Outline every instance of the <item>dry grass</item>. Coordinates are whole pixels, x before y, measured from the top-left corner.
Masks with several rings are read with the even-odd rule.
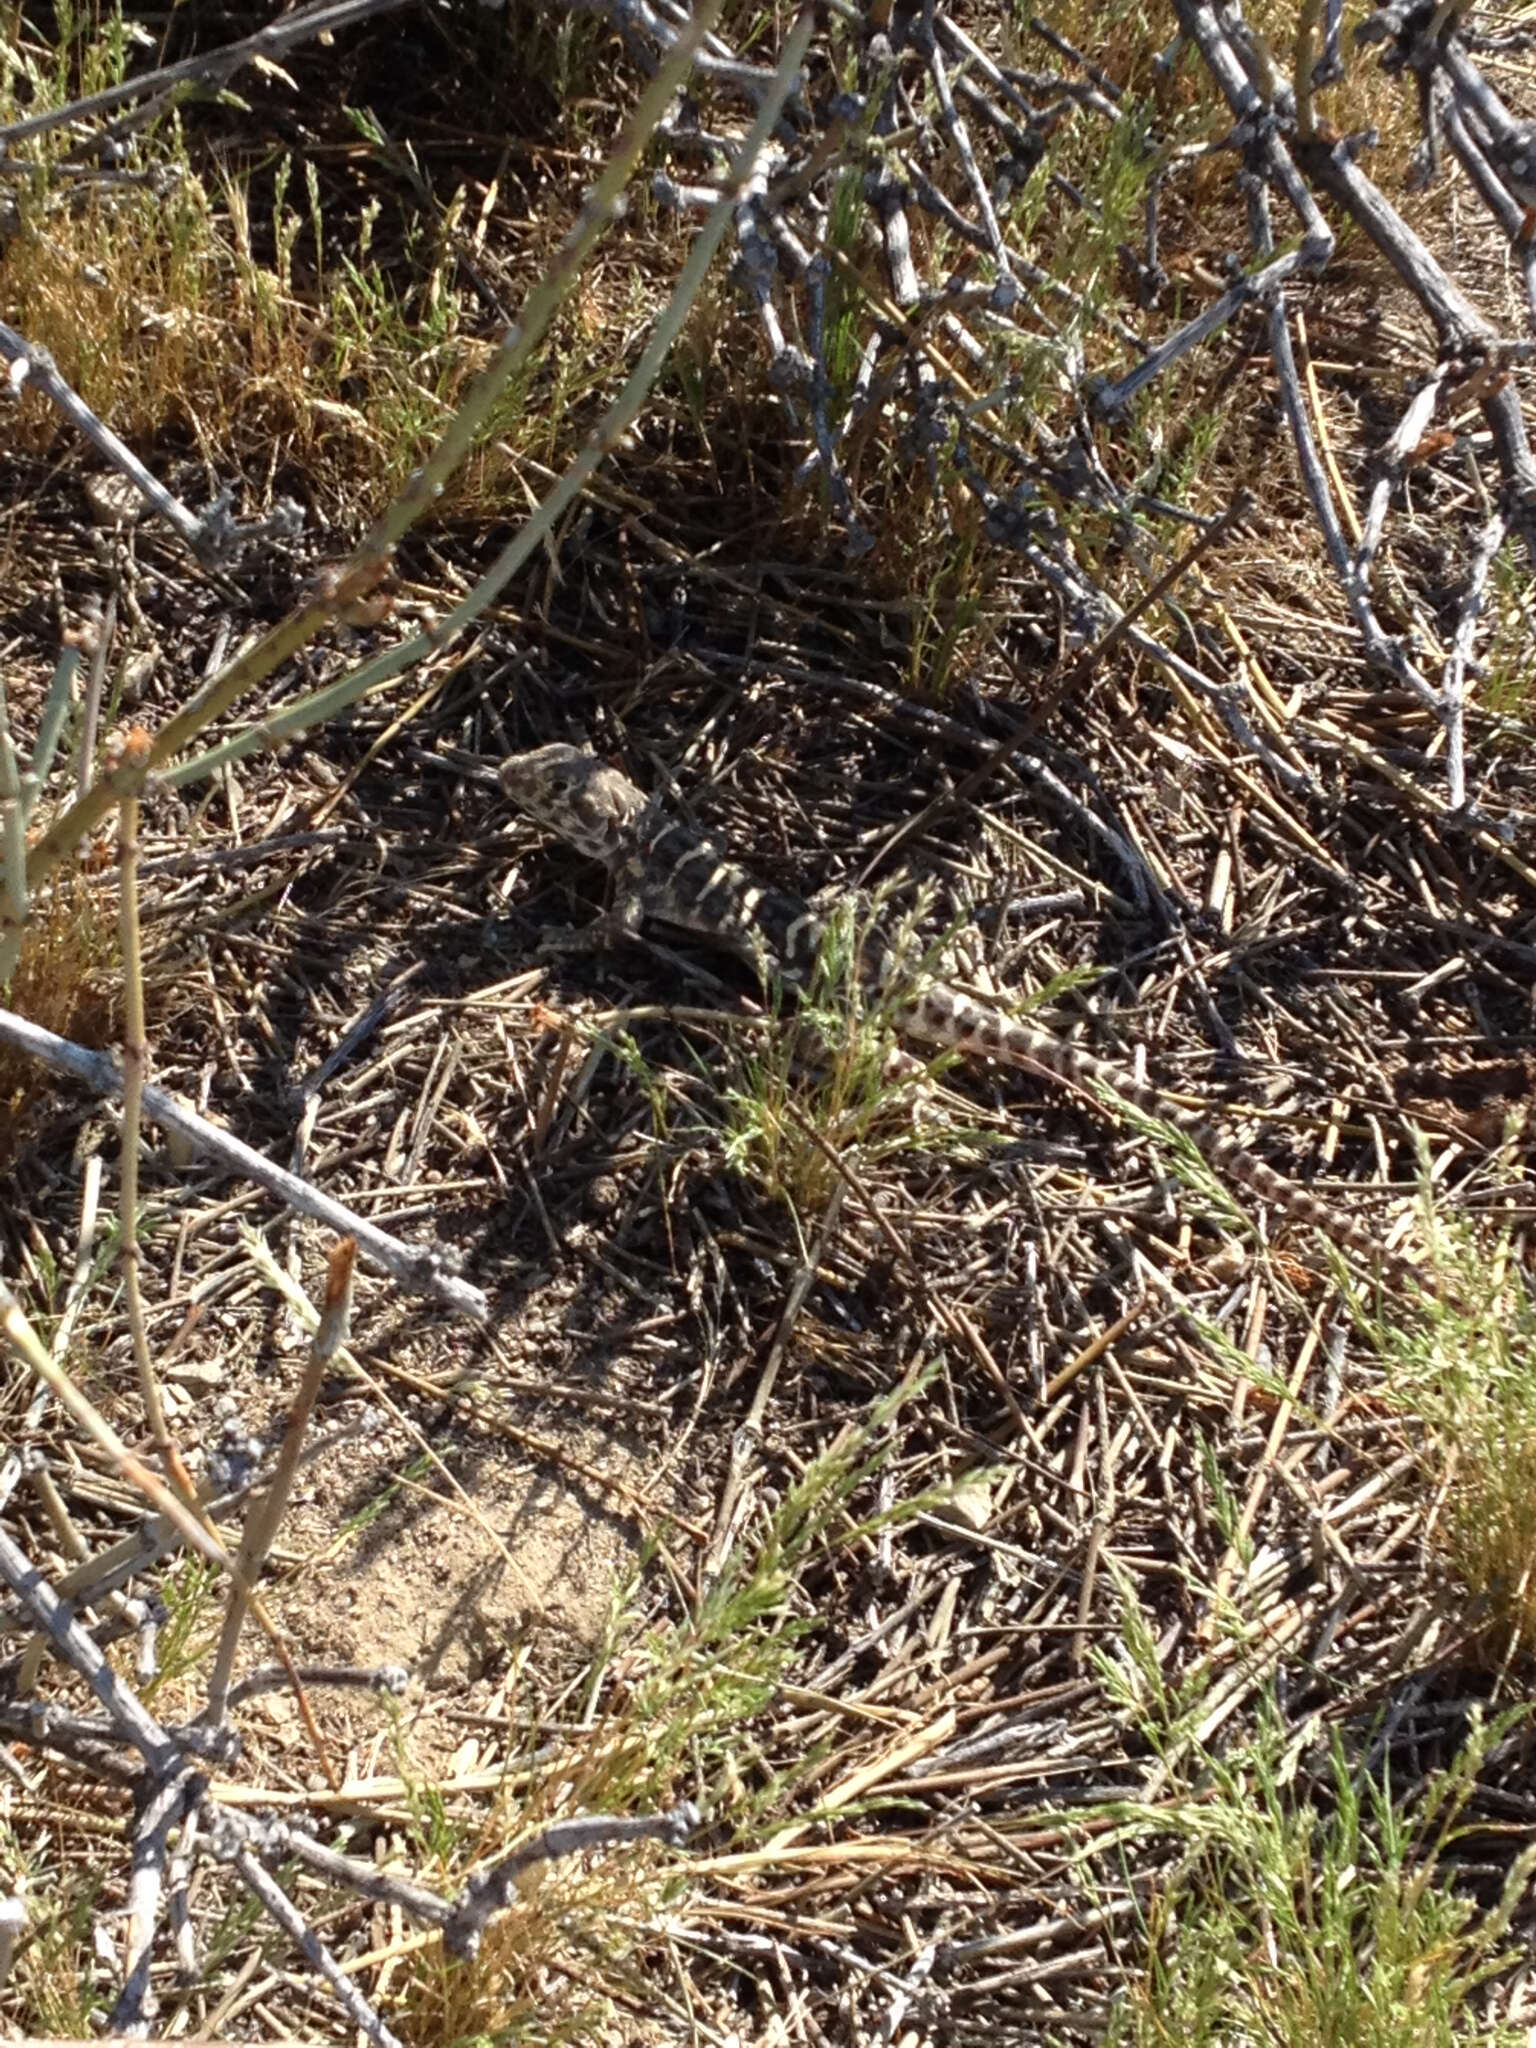
[[[422,169],[412,143],[389,134],[365,94],[400,92],[387,71],[348,79],[335,99],[308,104],[302,81],[258,78],[244,117],[214,122],[182,112],[149,127],[136,147],[139,187],[20,183],[5,266],[11,320],[33,342],[50,350],[68,382],[132,444],[199,462],[211,476],[249,467],[295,483],[328,523],[342,529],[403,480],[436,441],[488,352],[486,299],[513,317],[520,278],[543,267],[576,216],[579,192],[531,211],[492,254],[485,253],[487,224],[504,220],[523,179],[539,185],[540,150],[505,160],[491,185],[437,180]],[[622,265],[593,271],[533,386],[510,388],[479,455],[457,479],[443,512],[478,524],[523,501],[524,477],[557,460],[628,362],[627,340],[673,264],[670,245],[631,236]],[[59,98],[98,89],[145,65],[144,40],[82,14],[71,40],[75,62],[60,67],[55,43],[13,8],[5,12],[12,59],[0,84],[0,123]],[[533,22],[519,39],[495,44],[488,88],[515,81],[525,98],[582,108],[560,154],[572,158],[603,147],[614,112],[589,91],[602,63],[598,25],[555,39]],[[23,399],[12,446],[39,458],[60,447],[64,428],[45,402]],[[435,117],[454,99],[447,77],[474,75],[484,56],[472,36],[427,96]],[[321,124],[311,151],[273,144],[301,108]],[[43,138],[35,153],[44,166],[68,155],[68,130]]]
[[[1533,1338],[1528,1311],[1517,1311],[1508,1322],[1445,1313],[1416,1337],[1384,1328],[1377,1333],[1384,1353],[1395,1358],[1391,1381],[1404,1414],[1425,1431],[1424,1480],[1432,1500],[1424,1534],[1450,1580],[1464,1592],[1462,1654],[1500,1673],[1525,1665],[1536,1650],[1536,1509],[1536,1376],[1532,1372]],[[1468,1282],[1486,1285],[1487,1273],[1468,1255]]]
[[[40,1027],[92,1047],[110,1044],[120,1014],[116,983],[117,945],[113,907],[103,900],[97,877],[73,872],[63,880],[31,927],[25,951],[7,992],[8,1004]],[[42,1080],[34,1062],[0,1048],[0,1166],[8,1166],[29,1123],[28,1109],[36,1103]]]

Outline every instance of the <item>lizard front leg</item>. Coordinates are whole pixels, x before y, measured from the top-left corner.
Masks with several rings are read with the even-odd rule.
[[[610,899],[606,908],[584,926],[551,929],[540,937],[536,951],[543,956],[569,956],[602,950],[640,938],[645,911],[642,889],[643,870],[638,862],[622,861],[611,869]]]

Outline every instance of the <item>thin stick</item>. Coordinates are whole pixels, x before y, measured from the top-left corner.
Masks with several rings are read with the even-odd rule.
[[[80,1428],[106,1453],[117,1476],[143,1493],[201,1557],[238,1577],[239,1567],[224,1550],[211,1528],[120,1440],[117,1433],[43,1346],[10,1289],[0,1278],[0,1338],[50,1390]],[[76,1655],[73,1631],[83,1635],[54,1590],[47,1589],[48,1614],[33,1596],[38,1575],[29,1566],[22,1580],[10,1579],[14,1590],[27,1601],[73,1666],[97,1685]],[[335,1771],[303,1699],[290,1654],[278,1628],[249,1582],[242,1586],[252,1611],[293,1681],[317,1755],[333,1788],[337,1782]],[[179,1759],[164,1756],[153,1766],[162,1778]],[[8,1568],[0,1560],[0,1576],[9,1577]],[[97,1686],[98,1694],[113,1711],[105,1693]],[[100,1654],[86,1636],[93,1658]],[[126,1738],[143,1747],[135,1733]]]
[[[140,1279],[138,1223],[141,1111],[149,1060],[145,1014],[137,887],[139,802],[130,794],[120,805],[120,935],[124,1007],[122,1116],[119,1196],[120,1260],[127,1315],[141,1398],[154,1449],[176,1486],[190,1502],[196,1489],[170,1436],[162,1395],[151,1354]],[[123,757],[141,761],[150,746],[147,733],[136,727],[124,738]]]
[[[141,1109],[152,1121],[223,1165],[267,1190],[290,1207],[344,1236],[355,1237],[364,1255],[406,1290],[435,1298],[457,1312],[483,1320],[489,1312],[484,1292],[457,1277],[450,1269],[450,1254],[435,1245],[410,1245],[384,1231],[211,1123],[160,1088],[145,1086]],[[62,1038],[9,1011],[0,1008],[0,1043],[11,1044],[57,1071],[68,1074],[107,1099],[121,1098],[124,1080],[111,1058]]]
[[[1227,507],[1211,522],[1191,545],[1127,610],[1121,611],[1095,643],[1079,651],[1036,703],[1010,743],[1006,743],[998,750],[1006,753],[1009,745],[1033,737],[1071,690],[1108,656],[1142,616],[1156,605],[1213,549],[1224,543],[1254,513],[1256,502],[1251,491],[1240,487]]]
[[[343,25],[394,9],[402,0],[337,0],[337,5],[301,7],[249,37],[206,54],[190,57],[85,97],[0,128],[0,149],[64,125],[73,125],[176,83],[191,82],[221,83],[247,62],[275,58],[300,41],[330,34]]]
[[[28,910],[24,790],[10,728],[3,683],[0,679],[0,987],[4,987],[14,969]]]
[[[356,1244],[346,1238],[333,1250],[328,1271],[324,1312],[312,1340],[299,1392],[290,1410],[274,1473],[267,1488],[249,1506],[237,1558],[239,1576],[232,1582],[203,1718],[218,1726],[225,1716],[235,1655],[249,1604],[242,1582],[254,1586],[277,1533],[298,1470],[304,1439],[326,1370],[348,1337]]]
[[[206,1781],[189,1762],[159,1785],[141,1811],[134,1832],[123,1984],[107,2021],[111,2032],[129,2034],[146,2032],[145,2003],[149,1994],[153,1939],[163,1908],[165,1872],[173,1837],[204,1790]]]
[[[229,1855],[229,1860],[249,1890],[331,1988],[354,2025],[377,2048],[403,2048],[397,2037],[391,2032],[314,1931],[305,1922],[293,1904],[251,1851],[242,1844]],[[229,1831],[216,1824],[214,1831],[215,1844],[229,1836]],[[231,1817],[220,1816],[221,1823]]]

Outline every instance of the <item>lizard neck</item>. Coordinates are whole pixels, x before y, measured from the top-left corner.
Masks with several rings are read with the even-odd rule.
[[[822,937],[822,921],[797,897],[764,886],[713,842],[678,821],[663,821],[645,838],[639,852],[641,894],[646,914],[729,947],[766,982],[779,978],[798,987],[806,984],[814,970]]]

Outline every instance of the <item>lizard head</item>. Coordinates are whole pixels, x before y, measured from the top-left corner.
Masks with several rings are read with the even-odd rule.
[[[597,860],[607,860],[622,847],[648,803],[643,793],[620,772],[596,756],[566,743],[553,743],[503,760],[499,771],[501,782],[515,803],[579,850]]]

